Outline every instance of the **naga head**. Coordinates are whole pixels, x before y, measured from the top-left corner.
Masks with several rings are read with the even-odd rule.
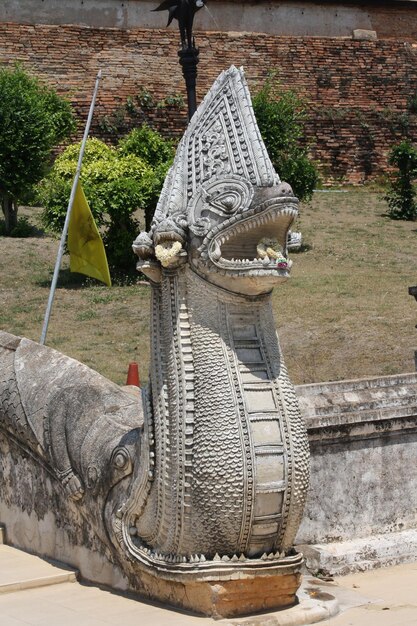
[[[179,145],[173,165],[166,179],[155,213],[150,233],[140,233],[132,247],[139,258],[138,268],[157,283],[163,270],[175,271],[185,264],[208,281],[231,291],[247,295],[256,295],[270,291],[276,283],[288,278],[290,263],[287,257],[287,233],[298,212],[298,202],[288,184],[281,182],[271,163],[256,123],[249,93],[242,70],[232,67],[220,75],[193,117]]]

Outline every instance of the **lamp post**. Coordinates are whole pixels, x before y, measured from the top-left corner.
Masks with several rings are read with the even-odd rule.
[[[178,54],[186,85],[188,106],[188,115],[189,121],[197,109],[196,89],[197,65],[199,61],[199,51],[195,44],[195,40],[192,33],[193,24],[195,13],[204,6],[204,0],[164,0],[154,11],[168,10],[169,15],[167,26],[169,26],[173,19],[177,19],[179,27],[181,39],[181,47]]]

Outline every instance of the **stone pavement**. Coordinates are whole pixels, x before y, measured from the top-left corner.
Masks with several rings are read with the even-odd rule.
[[[280,624],[280,612],[216,622],[210,618],[198,617],[180,611],[167,609],[154,603],[135,599],[90,585],[76,582],[74,571],[68,568],[53,565],[26,553],[3,545],[0,549],[0,626],[109,626],[169,626],[274,626]],[[341,614],[322,623],[331,626],[417,626],[417,563],[413,563],[339,578],[333,583],[310,578],[306,587],[312,597],[325,600],[328,594],[337,598],[342,610]]]
[[[350,590],[367,598],[367,602],[360,606],[348,609],[330,620],[323,622],[328,626],[417,626],[417,562],[393,567],[379,569],[364,573],[353,574],[334,579],[340,589]],[[339,598],[342,610],[344,609],[342,598]]]

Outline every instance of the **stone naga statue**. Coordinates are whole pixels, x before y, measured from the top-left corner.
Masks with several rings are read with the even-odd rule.
[[[103,553],[121,570],[128,588],[209,614],[231,615],[294,602],[303,557],[292,550],[301,518],[308,484],[308,446],[306,432],[280,351],[271,306],[271,288],[288,277],[290,264],[286,250],[287,232],[297,213],[297,201],[288,185],[280,181],[271,163],[257,127],[243,72],[233,67],[219,76],[188,126],[166,180],[149,233],[141,233],[132,246],[139,258],[138,268],[152,280],[151,370],[149,387],[142,390],[140,398],[104,379],[83,365],[35,343],[3,334],[0,343],[0,426],[13,444],[30,452],[31,458],[61,483],[74,508],[80,512],[80,528],[88,521],[87,538],[76,540],[91,547],[91,533],[103,547]],[[230,599],[242,583],[260,582],[251,601],[229,602],[228,609],[213,601],[213,589],[221,583],[223,596]],[[292,576],[292,586],[268,601],[272,581],[281,581]],[[187,586],[200,585],[200,597],[194,601]],[[210,586],[211,599],[203,603],[204,585]]]

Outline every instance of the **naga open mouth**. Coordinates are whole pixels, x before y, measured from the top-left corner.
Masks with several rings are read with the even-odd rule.
[[[220,269],[227,273],[234,275],[279,276],[286,277],[291,263],[287,260],[287,248],[286,244],[288,231],[298,212],[297,208],[298,202],[295,198],[286,198],[273,198],[246,211],[244,215],[234,216],[222,224],[220,232],[218,227],[212,230],[206,237],[206,243],[210,260]]]

